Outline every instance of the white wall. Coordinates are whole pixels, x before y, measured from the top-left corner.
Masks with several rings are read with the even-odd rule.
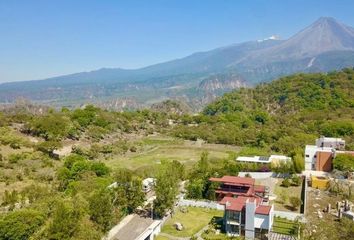
[[[254,222],[255,221],[254,227],[256,228],[269,229],[269,216],[267,215],[255,214]]]
[[[313,170],[312,165],[314,162],[315,164],[315,159],[314,157],[317,151],[317,146],[307,145],[305,149],[305,170]]]
[[[208,201],[194,200],[184,199],[180,199],[178,203],[179,206],[186,206],[199,207],[215,209],[224,211],[225,210],[225,206],[213,201]]]
[[[239,172],[238,176],[241,177],[245,177],[247,173],[248,174],[253,178],[256,179],[263,179],[267,178],[274,177],[277,175],[272,172]]]
[[[255,202],[246,202],[246,208],[245,215],[246,213],[245,226],[245,239],[254,239],[255,234],[254,230],[255,226],[255,219],[257,219],[253,216],[255,216],[256,204]]]

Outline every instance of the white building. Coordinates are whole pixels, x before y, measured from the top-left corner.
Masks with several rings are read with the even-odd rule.
[[[246,239],[260,239],[266,235],[270,233],[273,223],[274,213],[274,209],[273,205],[268,205],[263,203],[261,198],[248,197],[240,196],[236,198],[232,197],[224,197],[220,203],[225,205],[224,220],[224,225],[227,236],[241,236],[243,231]]]
[[[329,172],[332,170],[332,160],[335,158],[337,150],[341,150],[345,148],[345,141],[340,138],[328,138],[323,136],[315,140],[317,145],[306,145],[305,150],[305,170],[309,170]]]
[[[316,146],[318,147],[322,147],[327,148],[325,147],[332,148],[333,148],[337,150],[344,150],[345,146],[345,140],[344,140],[340,138],[331,138],[322,136],[318,139],[316,139]]]
[[[319,166],[319,161],[321,161],[320,155],[324,155],[321,153],[327,153],[326,156],[330,154],[331,158],[333,158],[335,154],[335,150],[334,148],[326,147],[318,147],[314,145],[306,145],[305,150],[305,170],[313,170],[322,171]]]
[[[242,162],[257,163],[277,163],[282,162],[291,161],[291,158],[283,155],[271,155],[270,157],[258,156],[249,157],[241,156],[236,158],[236,161]]]

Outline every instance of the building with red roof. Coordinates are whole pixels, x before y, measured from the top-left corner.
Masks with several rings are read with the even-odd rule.
[[[255,184],[255,179],[247,177],[225,176],[221,177],[223,178],[210,178],[209,180],[212,182],[216,182],[220,183],[219,187],[215,190],[216,195],[217,193],[217,198],[219,201],[225,197],[226,196],[232,197],[233,196],[250,196],[248,197],[257,196],[262,198],[267,201],[267,192],[265,186]]]
[[[221,178],[210,178],[210,181],[220,183],[219,187],[216,191],[220,204],[225,205],[224,220],[224,227],[228,236],[237,236],[244,235],[248,239],[253,239],[256,237],[261,237],[270,232],[273,223],[274,207],[269,205],[268,204],[268,198],[266,195],[266,187],[261,185],[255,185],[255,179],[244,177],[224,176]]]

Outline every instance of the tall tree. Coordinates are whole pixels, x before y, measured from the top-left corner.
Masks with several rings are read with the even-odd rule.
[[[175,169],[175,165],[170,162],[162,162],[156,177],[156,184],[155,189],[156,195],[156,199],[154,202],[154,214],[158,217],[163,217],[167,210],[173,210],[174,205],[178,191],[178,183],[179,181],[178,174]]]

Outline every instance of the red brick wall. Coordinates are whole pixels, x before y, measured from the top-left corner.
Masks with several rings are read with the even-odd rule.
[[[317,171],[321,171],[330,172],[332,169],[332,161],[333,157],[331,152],[322,152],[318,151],[316,154],[316,169]]]

